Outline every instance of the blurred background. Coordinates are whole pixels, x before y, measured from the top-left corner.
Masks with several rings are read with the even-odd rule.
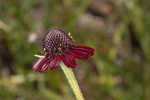
[[[33,54],[41,54],[41,41],[44,34],[52,27],[58,27],[65,30],[67,32],[71,32],[71,34],[76,41],[75,44],[91,45],[90,46],[96,49],[95,55],[86,61],[77,61],[78,64],[74,71],[84,96],[88,100],[150,100],[150,12],[149,14],[150,6],[150,1],[146,0],[0,0],[0,100],[75,100],[75,96],[73,94],[61,69],[57,67],[57,70],[53,71],[48,70],[47,72],[35,74],[32,69],[32,66],[37,59]]]

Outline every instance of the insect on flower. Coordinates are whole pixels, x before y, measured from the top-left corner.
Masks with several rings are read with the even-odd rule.
[[[75,68],[76,66],[77,65],[75,60],[77,59],[86,60],[91,56],[94,54],[94,49],[88,46],[83,46],[77,45],[77,46],[72,43],[74,43],[74,39],[73,41],[72,37],[62,30],[57,28],[53,28],[49,30],[44,37],[42,41],[43,48],[42,53],[45,57],[43,58],[39,58],[33,66],[33,70],[36,72],[41,72],[46,71],[49,67],[52,70],[56,69],[59,65],[62,60],[66,66],[71,68]]]

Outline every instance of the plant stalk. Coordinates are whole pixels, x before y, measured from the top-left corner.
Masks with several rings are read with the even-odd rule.
[[[77,81],[71,68],[68,68],[67,65],[66,67],[62,61],[60,65],[61,67],[61,68],[63,71],[68,81],[68,82],[70,85],[75,95],[77,100],[84,100],[83,96],[80,89]]]
[[[66,67],[62,61],[60,64],[61,68],[63,71],[68,81],[68,82],[70,85],[75,95],[77,100],[84,100],[82,93],[80,89],[77,81],[71,68],[68,68],[67,65]],[[39,58],[43,58],[45,56],[39,55],[34,55],[34,56]]]

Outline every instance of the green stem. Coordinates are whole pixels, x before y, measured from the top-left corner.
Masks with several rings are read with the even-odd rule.
[[[78,83],[71,68],[68,68],[67,65],[66,67],[62,61],[60,65],[69,83],[77,99],[78,100],[84,100],[83,96],[80,89],[78,85]]]
[[[77,99],[78,100],[84,100],[83,96],[80,89],[77,81],[71,68],[68,68],[67,65],[66,67],[62,61],[60,64],[60,65],[65,75],[66,76],[69,83]],[[34,55],[34,56],[39,58],[43,58],[45,56],[39,55]]]

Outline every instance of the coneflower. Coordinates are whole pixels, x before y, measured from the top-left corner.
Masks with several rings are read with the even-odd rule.
[[[47,32],[42,41],[43,47],[43,48],[42,52],[45,57],[43,58],[39,58],[36,62],[33,67],[33,70],[36,72],[41,72],[46,71],[49,67],[52,70],[56,69],[59,65],[62,60],[66,66],[71,68],[75,68],[76,66],[77,65],[75,60],[77,59],[86,60],[91,56],[94,54],[94,49],[88,46],[86,46],[74,45],[74,39],[73,41],[72,37],[62,30],[57,28],[52,28]]]
[[[75,68],[76,66],[76,59],[86,60],[91,56],[94,54],[94,49],[88,46],[81,46],[79,45],[77,46],[72,43],[74,43],[74,39],[73,41],[72,37],[62,30],[57,28],[52,28],[44,37],[42,41],[43,45],[42,54],[44,55],[42,56],[37,55],[39,58],[36,62],[33,67],[33,70],[36,72],[41,72],[45,71],[49,68],[52,70],[56,69],[59,65],[59,63],[61,67],[72,89],[77,99],[78,100],[84,100],[84,98],[80,89],[78,85],[78,83],[75,77],[71,68]]]

